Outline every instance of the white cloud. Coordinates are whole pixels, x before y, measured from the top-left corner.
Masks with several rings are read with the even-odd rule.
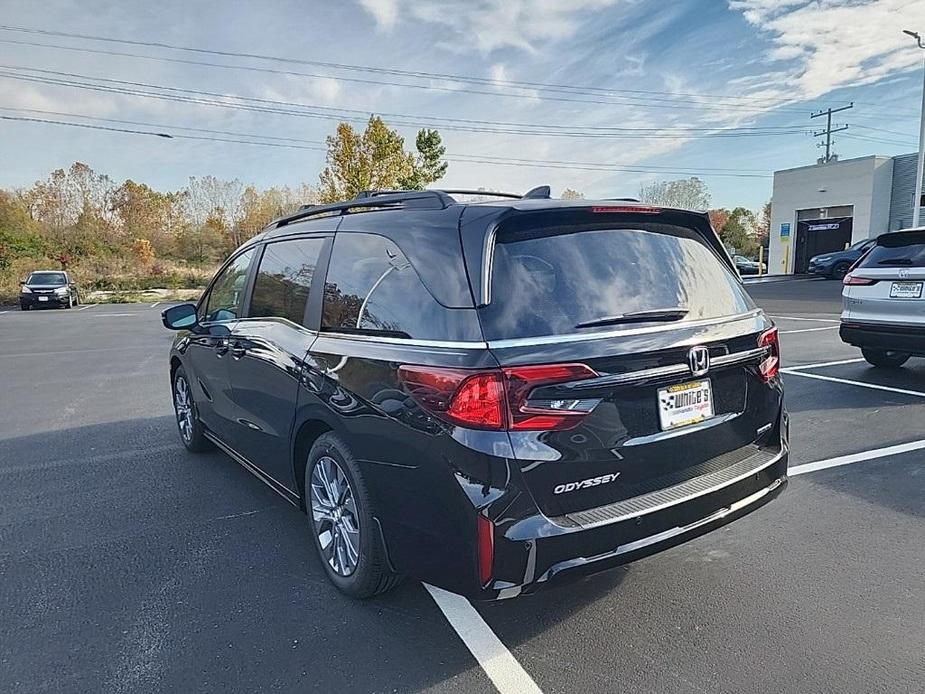
[[[263,92],[263,98],[322,106],[341,105],[341,84],[337,79],[330,77],[307,78],[295,77],[288,77],[283,81],[272,86],[266,86]]]
[[[745,19],[768,37],[773,46],[766,56],[771,63],[784,62],[789,64],[768,71],[775,77],[786,76],[780,91],[795,99],[813,99],[841,87],[872,84],[900,71],[911,69],[921,65],[922,53],[901,30],[908,24],[916,25],[925,20],[925,0],[829,0],[807,3],[800,0],[730,0],[729,8],[742,12]]]
[[[370,13],[381,28],[387,29],[391,29],[396,20],[398,11],[398,0],[358,0],[365,10]]]
[[[544,42],[562,40],[570,37],[578,30],[579,18],[588,19],[588,13],[614,5],[620,0],[483,0],[479,2],[472,0],[359,0],[360,4],[375,18],[381,28],[391,28],[397,21],[399,14],[413,20],[442,26],[450,30],[453,40],[443,44],[462,52],[473,48],[485,53],[504,48],[515,48],[534,53]]]

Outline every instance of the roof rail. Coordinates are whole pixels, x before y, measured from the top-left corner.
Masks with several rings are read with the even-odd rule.
[[[443,209],[456,203],[453,199],[441,191],[362,191],[353,199],[325,205],[309,205],[303,206],[297,212],[274,221],[273,226],[277,228],[314,216],[334,213],[347,214],[350,210],[358,208],[402,208]]]
[[[603,200],[615,201],[622,202],[628,202],[639,203],[642,201],[637,198],[631,197],[619,197],[615,198],[603,198]]]
[[[462,195],[473,195],[491,197],[497,197],[513,199],[522,199],[522,196],[518,194],[494,191],[463,189],[440,189],[433,192],[440,192],[449,195],[459,194]]]

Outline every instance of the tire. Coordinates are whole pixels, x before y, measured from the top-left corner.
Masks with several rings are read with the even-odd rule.
[[[844,262],[839,262],[834,265],[831,272],[831,278],[839,280],[842,280],[845,276],[850,268],[850,263]]]
[[[389,568],[381,533],[372,513],[370,497],[359,466],[346,444],[336,435],[329,432],[319,437],[308,454],[304,474],[306,508],[314,544],[320,560],[329,579],[341,592],[353,598],[364,599],[390,590],[403,580]]]
[[[30,309],[30,307],[28,304],[24,303],[21,302],[20,307],[21,311],[26,311]]]
[[[66,306],[64,307],[67,309],[72,309],[74,305],[73,296],[69,294],[68,298],[68,302]]]
[[[212,448],[212,444],[204,435],[204,429],[199,419],[189,380],[182,366],[175,371],[172,386],[172,397],[181,441],[188,450],[195,453],[205,452]]]
[[[884,368],[899,368],[912,356],[908,353],[875,349],[862,349],[862,353],[865,360],[874,366]]]

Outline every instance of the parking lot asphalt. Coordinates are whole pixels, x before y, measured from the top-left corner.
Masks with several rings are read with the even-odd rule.
[[[481,637],[460,626],[458,614],[442,611],[423,585],[409,580],[393,592],[360,604],[342,596],[328,584],[314,556],[305,517],[220,452],[194,457],[179,444],[172,415],[165,358],[171,335],[159,325],[160,305],[95,306],[81,311],[0,312],[0,692],[491,691],[580,691],[727,692],[925,692],[925,359],[913,360],[899,373],[873,369],[838,338],[839,283],[801,280],[748,286],[752,296],[777,322],[782,334],[787,404],[792,416],[792,481],[781,499],[716,532],[627,567],[526,598],[474,606]]]

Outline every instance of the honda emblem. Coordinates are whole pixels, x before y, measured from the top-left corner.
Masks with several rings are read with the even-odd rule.
[[[690,349],[688,356],[688,363],[692,376],[703,376],[710,370],[710,356],[708,348],[704,346],[695,346]]]

